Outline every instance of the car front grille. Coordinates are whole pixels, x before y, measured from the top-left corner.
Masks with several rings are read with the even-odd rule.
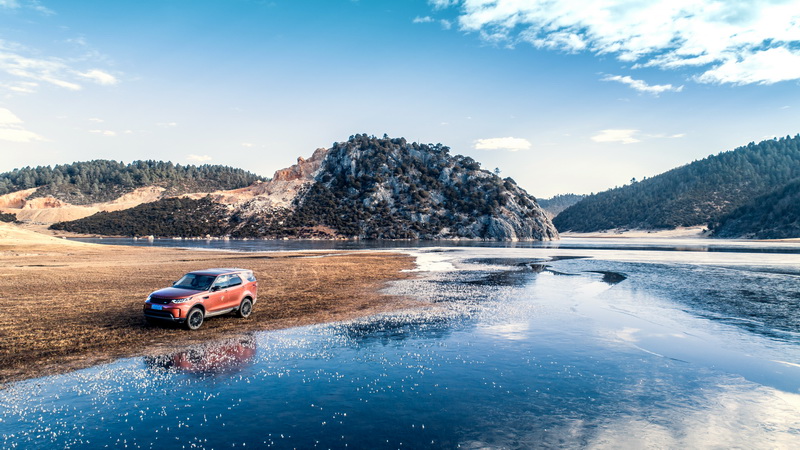
[[[152,297],[151,296],[150,301],[153,304],[162,304],[162,305],[171,303],[172,299],[169,299]]]
[[[166,311],[148,310],[146,310],[145,314],[146,316],[155,317],[161,317],[169,319],[172,319],[173,317],[171,313]]]

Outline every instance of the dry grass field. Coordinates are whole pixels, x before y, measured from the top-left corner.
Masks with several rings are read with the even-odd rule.
[[[389,281],[409,276],[400,270],[414,266],[412,257],[397,254],[370,252],[318,253],[239,253],[96,245],[64,241],[3,224],[0,228],[0,386],[10,381],[67,371],[127,356],[166,353],[194,343],[233,336],[256,330],[274,329],[353,318],[416,305],[411,300],[386,296],[377,292]],[[210,267],[239,267],[252,269],[259,280],[259,296],[252,315],[248,320],[225,315],[207,320],[199,331],[192,332],[173,326],[148,326],[142,316],[143,301],[151,291],[168,286],[185,272]]]

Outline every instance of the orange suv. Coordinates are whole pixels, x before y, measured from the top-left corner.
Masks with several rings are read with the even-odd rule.
[[[238,268],[217,268],[190,272],[186,274],[171,287],[158,290],[149,295],[144,304],[144,316],[149,323],[164,321],[184,324],[190,330],[197,330],[206,318],[233,312],[243,318],[248,318],[257,299],[257,281],[252,271]]]

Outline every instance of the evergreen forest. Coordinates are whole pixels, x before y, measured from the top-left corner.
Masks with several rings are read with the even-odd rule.
[[[127,164],[110,160],[95,160],[62,165],[50,166],[27,167],[0,174],[0,195],[31,188],[40,188],[30,198],[50,196],[73,204],[82,205],[113,200],[140,187],[155,185],[166,188],[165,195],[178,195],[190,192],[207,192],[244,187],[264,178],[241,169],[218,165],[183,165],[159,161],[137,161]]]
[[[560,213],[553,221],[559,231],[589,232],[610,229],[662,229],[678,227],[714,224],[733,211],[751,202],[758,197],[774,191],[800,178],[800,135],[749,144],[731,151],[723,152],[644,180],[589,196]]]

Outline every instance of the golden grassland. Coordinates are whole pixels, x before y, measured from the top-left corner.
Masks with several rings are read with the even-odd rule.
[[[343,320],[417,305],[415,301],[380,294],[379,290],[389,281],[408,277],[400,270],[414,267],[413,257],[399,254],[374,252],[353,252],[243,253],[85,244],[62,240],[3,224],[0,230],[0,386],[11,381],[68,371],[127,356],[166,353],[195,343],[240,335],[248,332]],[[147,326],[142,314],[143,301],[150,292],[168,286],[185,272],[211,267],[241,267],[253,270],[259,280],[258,301],[250,318],[242,319],[227,315],[208,319],[198,331],[191,332],[175,326]]]

